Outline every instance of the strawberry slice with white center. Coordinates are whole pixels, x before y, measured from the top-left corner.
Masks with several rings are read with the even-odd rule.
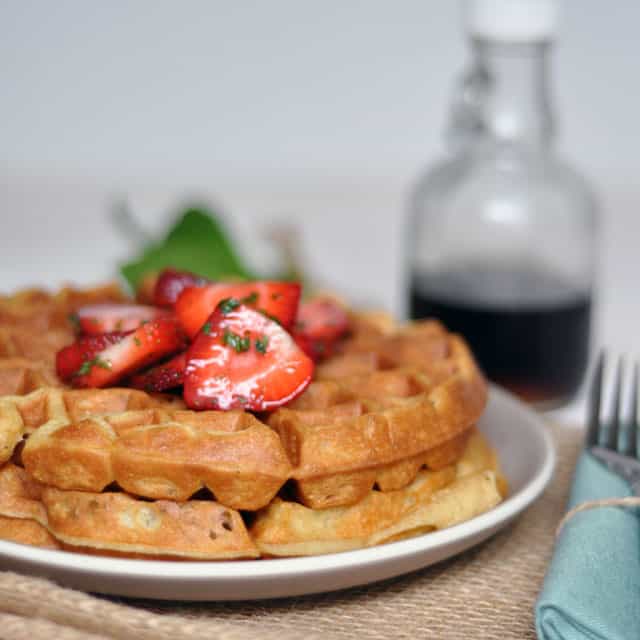
[[[97,355],[108,347],[121,341],[128,334],[123,332],[112,332],[94,336],[85,336],[78,338],[75,342],[60,350],[56,355],[56,370],[58,375],[63,381],[68,382],[72,380],[74,376],[88,373],[92,362]]]
[[[334,301],[328,298],[319,298],[300,305],[297,316],[293,333],[294,338],[301,348],[312,358],[316,361],[331,354],[337,341],[348,333],[350,329],[349,317],[344,309]]]
[[[232,299],[221,302],[208,319],[188,350],[183,395],[187,406],[193,409],[244,409],[254,411],[271,410],[288,402],[301,393],[311,380],[315,365],[296,344],[292,338],[280,325],[263,314]]]
[[[175,319],[171,317],[163,317],[147,322],[115,343],[95,353],[91,359],[84,363],[71,379],[72,385],[76,387],[103,387],[115,384],[123,378],[159,361],[184,348],[185,344],[184,334]]]
[[[129,386],[149,392],[159,392],[178,387],[183,384],[186,365],[186,351],[175,356],[168,361],[157,365],[148,370],[133,376],[129,382]]]
[[[153,299],[154,304],[163,307],[172,307],[183,290],[187,287],[191,286],[200,287],[211,282],[209,280],[191,272],[183,271],[179,271],[172,268],[167,268],[161,272],[156,282],[154,290]]]
[[[190,339],[195,336],[222,300],[233,298],[252,308],[257,309],[278,322],[286,329],[291,328],[297,312],[300,295],[300,287],[299,283],[266,281],[240,283],[214,283],[201,287],[187,287],[182,291],[175,304],[175,313]]]
[[[83,306],[72,315],[72,322],[77,325],[80,333],[87,335],[97,335],[112,332],[125,332],[137,329],[143,323],[160,317],[167,316],[169,312],[152,306],[131,304],[106,303]]]

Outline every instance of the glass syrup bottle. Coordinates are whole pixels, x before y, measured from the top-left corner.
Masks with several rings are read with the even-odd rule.
[[[547,64],[557,20],[557,4],[549,0],[469,0],[463,7],[474,61],[459,88],[452,113],[448,157],[430,170],[418,183],[412,196],[408,240],[409,313],[412,318],[437,317],[450,329],[465,336],[488,377],[540,407],[558,406],[569,400],[580,386],[588,362],[597,226],[595,199],[586,181],[553,151],[554,125],[548,90]]]

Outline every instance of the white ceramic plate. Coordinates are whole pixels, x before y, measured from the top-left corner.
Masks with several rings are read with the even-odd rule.
[[[335,590],[377,581],[419,569],[459,553],[483,541],[505,526],[539,496],[550,480],[555,462],[554,449],[545,425],[538,415],[507,393],[493,386],[487,410],[479,425],[498,452],[502,467],[509,481],[511,493],[508,499],[490,511],[457,526],[405,540],[372,548],[314,557],[255,561],[215,562],[176,562],[115,559],[46,550],[0,541],[0,568],[50,578],[64,585],[87,591],[126,596],[176,600],[233,600],[281,597]]]

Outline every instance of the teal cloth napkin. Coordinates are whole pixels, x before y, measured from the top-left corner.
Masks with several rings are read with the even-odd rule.
[[[537,634],[540,640],[640,640],[640,520],[636,508],[601,507],[577,513],[566,523],[556,544],[554,554],[535,608]],[[631,493],[628,483],[610,472],[587,452],[583,452],[579,459],[575,472],[568,508],[585,501],[627,496]]]

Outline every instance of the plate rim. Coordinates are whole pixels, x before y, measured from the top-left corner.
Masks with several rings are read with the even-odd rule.
[[[46,549],[0,540],[0,560],[9,557],[13,560],[46,567],[51,571],[59,570],[76,574],[91,574],[97,577],[157,580],[211,580],[231,582],[297,576],[303,573],[308,577],[337,570],[344,571],[382,562],[392,562],[434,550],[443,545],[460,542],[486,531],[492,532],[501,528],[527,508],[540,496],[551,480],[556,464],[557,454],[549,431],[540,415],[512,394],[492,384],[489,391],[499,402],[514,405],[541,439],[544,455],[542,463],[528,482],[516,492],[494,508],[469,520],[445,529],[382,545],[322,555],[286,558],[247,560],[199,561],[178,561],[117,558]]]

